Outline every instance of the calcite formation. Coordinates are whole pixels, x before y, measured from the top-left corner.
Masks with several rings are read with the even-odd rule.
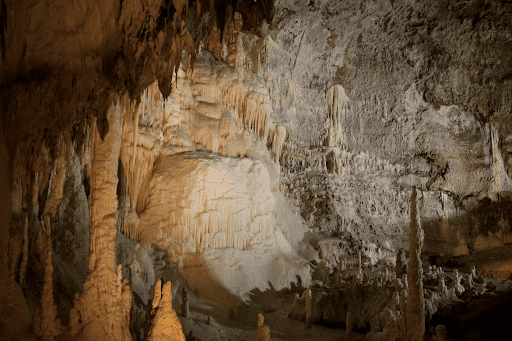
[[[152,322],[147,339],[150,340],[168,340],[185,341],[185,337],[183,333],[182,327],[177,315],[172,306],[172,294],[171,283],[167,282],[162,286],[160,278],[155,285],[155,291],[154,298],[152,303],[153,307],[152,314]]]
[[[407,341],[422,341],[425,328],[425,308],[423,288],[423,268],[421,258],[421,252],[424,235],[422,230],[418,213],[417,202],[417,194],[416,187],[413,185],[411,196],[410,225],[409,240],[410,244],[409,249],[410,255],[407,270],[408,295],[407,302]]]
[[[258,314],[258,332],[256,341],[270,341],[270,331],[269,327],[264,325],[264,317],[262,314]]]
[[[120,267],[115,274],[115,241],[117,230],[117,196],[116,191],[118,162],[121,144],[121,107],[119,102],[112,104],[108,112],[109,131],[102,140],[96,129],[93,130],[93,135],[91,139],[92,158],[90,168],[90,178],[91,194],[89,199],[91,216],[90,229],[91,240],[89,258],[88,274],[79,297],[79,311],[82,323],[86,324],[95,320],[98,321],[106,335],[113,340],[124,340],[129,333],[129,321],[126,317],[125,309],[129,311],[131,304],[126,307],[123,301],[123,288],[127,283],[121,282],[122,276]]]
[[[175,293],[182,289],[184,323],[195,324],[187,306],[198,296],[218,303],[239,320],[238,303],[251,300],[253,290],[280,290],[294,283],[308,291],[295,298],[290,317],[312,323],[336,324],[381,340],[420,339],[425,331],[434,339],[446,339],[451,326],[425,329],[425,323],[448,305],[471,300],[497,288],[498,277],[506,280],[512,273],[510,262],[476,263],[479,270],[428,268],[423,275],[423,262],[442,263],[480,252],[507,249],[512,241],[512,147],[510,37],[512,5],[504,1],[389,1],[225,0],[119,1],[0,0],[0,304],[0,329],[7,339],[52,339],[139,340],[147,336],[148,305],[153,305],[151,339],[185,338],[173,309],[170,284],[158,284],[150,304],[151,288],[157,277],[173,280]]]

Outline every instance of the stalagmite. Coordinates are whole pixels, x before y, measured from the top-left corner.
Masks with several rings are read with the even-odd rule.
[[[25,278],[27,264],[28,262],[29,245],[28,232],[28,218],[27,214],[24,218],[23,239],[23,244],[22,257],[19,274],[19,283],[22,287],[23,286]]]
[[[51,238],[51,232],[50,217],[46,214],[43,219],[45,230],[46,228],[46,261],[44,265],[44,279],[43,290],[41,300],[41,321],[42,339],[45,341],[53,341],[61,332],[61,326],[60,321],[57,317],[57,306],[54,301],[53,296],[53,260]]]
[[[62,136],[59,140],[59,155],[57,159],[54,164],[54,168],[52,170],[49,184],[50,188],[49,189],[48,198],[46,202],[42,213],[48,215],[52,218],[54,218],[56,214],[58,204],[62,199],[64,195],[64,184],[66,177],[66,145]]]
[[[132,301],[133,297],[132,293],[131,288],[128,282],[128,279],[124,279],[122,283],[122,298],[124,309],[125,315],[125,319],[128,323],[129,324],[131,314],[130,314],[132,306]]]
[[[408,295],[406,290],[402,290],[400,293],[400,303],[399,301],[400,309],[400,317],[398,321],[400,326],[400,330],[402,331],[403,338],[407,340],[408,320],[408,310],[407,312],[408,304]]]
[[[352,331],[353,323],[351,313],[350,311],[347,311],[346,316],[346,332],[347,334],[351,332]]]
[[[163,285],[160,298],[156,296],[157,290],[155,292],[154,301],[157,300],[157,303],[153,302],[153,306],[156,310],[151,326],[148,333],[147,341],[161,341],[165,340],[174,341],[185,341],[185,337],[183,332],[181,323],[176,313],[172,307],[172,293],[171,282],[169,281]],[[158,279],[157,284],[162,283]]]
[[[477,275],[476,272],[476,267],[474,266],[472,266],[470,274],[473,276],[474,279]]]
[[[395,316],[398,316],[400,304],[400,293],[397,291],[396,290],[393,294],[392,301],[392,305],[391,310]]]
[[[73,307],[73,308],[70,309],[70,314],[68,328],[69,333],[73,338],[77,335],[80,330],[80,318],[79,313],[77,309]]]
[[[16,273],[18,269],[18,265],[21,254],[22,254],[23,242],[22,236],[18,233],[13,233],[10,238],[8,245],[8,252],[10,260],[9,269],[9,277],[11,281],[15,281]]]
[[[460,296],[465,291],[464,287],[460,284],[462,278],[461,277],[458,272],[458,269],[454,269],[453,271],[454,275],[454,285],[457,296]]]
[[[435,329],[436,330],[436,334],[434,338],[434,341],[447,341],[448,339],[447,335],[446,326],[442,325],[437,325]]]
[[[409,283],[407,279],[407,274],[404,273],[402,277],[401,283],[403,283],[404,289],[408,291],[409,289]]]
[[[270,330],[268,326],[264,326],[264,317],[262,314],[258,314],[258,332],[256,341],[270,341]]]
[[[41,264],[44,264],[45,254],[45,246],[44,239],[43,235],[41,231],[39,231],[37,232],[36,243],[36,252],[39,256],[39,260]]]
[[[189,304],[189,295],[185,287],[183,287],[182,292],[182,301],[181,312],[182,316],[186,318],[186,319],[190,319]]]
[[[405,261],[405,254],[403,250],[404,249],[400,249],[397,254],[396,261],[396,276],[397,278],[401,278],[404,272],[403,269]]]
[[[34,310],[34,312],[32,318],[32,330],[34,334],[38,337],[41,337],[43,332],[42,329],[41,323],[42,317],[41,307],[37,306]]]
[[[423,271],[421,259],[421,252],[424,235],[421,227],[416,197],[417,195],[415,185],[412,189],[411,198],[409,244],[409,251],[410,253],[407,270],[408,286],[407,311],[407,341],[422,341],[425,329],[425,306],[423,288]]]
[[[161,294],[162,286],[161,279],[158,279],[154,287],[154,293],[152,303],[152,309],[156,309],[159,305],[162,293]]]
[[[363,279],[364,275],[361,268],[359,267],[356,274],[356,281],[360,284],[362,284]]]
[[[448,296],[448,289],[446,285],[443,277],[440,277],[439,280],[438,290],[442,295],[447,296]]]
[[[119,99],[114,103],[113,102],[107,112],[109,130],[102,140],[96,128],[93,128],[91,143],[93,150],[91,166],[89,204],[90,202],[90,240],[89,271],[83,285],[79,300],[80,304],[79,312],[83,325],[96,320],[110,340],[123,340],[129,332],[129,322],[125,317],[126,308],[123,299],[123,285],[121,281],[121,272],[115,273],[115,244],[117,231],[118,199],[117,201],[118,165],[121,143],[121,123]]]
[[[312,303],[312,298],[311,289],[308,288],[306,291],[306,304],[305,308],[306,314],[306,329],[311,329],[312,327],[312,308],[313,310]]]

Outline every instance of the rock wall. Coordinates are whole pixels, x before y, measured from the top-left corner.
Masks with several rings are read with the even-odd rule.
[[[421,193],[418,200],[425,233],[424,253],[458,255],[480,248],[508,243],[510,216],[507,212],[511,188],[510,147],[510,64],[505,55],[510,53],[510,32],[503,15],[511,10],[509,3],[436,1],[432,10],[419,2],[375,1],[362,3],[354,1],[283,1],[276,2],[274,19],[268,36],[263,39],[264,55],[259,73],[265,80],[271,96],[275,116],[288,132],[281,155],[281,180],[286,194],[300,209],[309,226],[315,230],[363,242],[353,242],[353,250],[372,242],[384,251],[387,242],[393,248],[406,247],[409,186],[416,185]],[[498,211],[483,209],[487,205],[499,207]]]
[[[307,262],[296,254],[304,230],[299,220],[285,203],[279,190],[279,169],[276,160],[284,134],[282,127],[273,122],[269,95],[262,80],[253,73],[242,68],[235,68],[215,59],[205,47],[198,54],[193,70],[186,64],[177,72],[177,89],[167,98],[163,99],[157,82],[152,84],[143,95],[141,105],[136,109],[135,118],[125,122],[121,160],[127,176],[129,203],[124,219],[123,232],[146,248],[152,245],[167,251],[193,289],[198,289],[200,294],[222,301],[227,305],[233,305],[230,295],[243,297],[255,287],[267,288],[269,281],[275,288],[281,288],[296,280],[296,274],[307,284],[310,280]],[[250,262],[251,256],[259,260]]]

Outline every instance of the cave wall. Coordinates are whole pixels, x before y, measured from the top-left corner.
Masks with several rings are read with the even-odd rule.
[[[266,80],[272,99],[274,114],[288,132],[281,156],[281,181],[287,197],[299,207],[304,218],[314,230],[360,241],[352,244],[352,250],[373,243],[382,249],[406,247],[409,186],[416,185],[421,193],[419,197],[420,213],[426,233],[424,253],[459,255],[475,249],[509,242],[511,174],[510,131],[510,62],[511,36],[509,18],[510,4],[490,1],[435,1],[432,8],[419,2],[373,1],[362,3],[354,1],[283,1],[276,2],[274,19],[264,45],[267,57],[262,59],[261,76]]]

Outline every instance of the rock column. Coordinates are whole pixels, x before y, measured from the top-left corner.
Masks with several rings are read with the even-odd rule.
[[[425,328],[425,306],[423,288],[423,280],[422,282],[423,272],[422,264],[420,258],[424,235],[420,223],[418,210],[416,200],[416,187],[412,187],[410,216],[409,249],[410,253],[407,270],[408,291],[407,306],[407,341],[422,341]]]
[[[118,163],[121,144],[121,108],[119,104],[112,104],[107,113],[108,127],[108,132],[102,139],[94,121],[92,127],[92,139],[91,143],[92,157],[90,176],[90,186],[91,190],[89,199],[90,213],[90,239],[89,272],[83,285],[83,289],[80,298],[80,316],[84,325],[96,318],[110,340],[123,340],[129,333],[129,323],[126,319],[126,309],[123,299],[123,284],[120,280],[121,274],[116,275],[115,252],[115,246],[117,230],[117,205]]]

